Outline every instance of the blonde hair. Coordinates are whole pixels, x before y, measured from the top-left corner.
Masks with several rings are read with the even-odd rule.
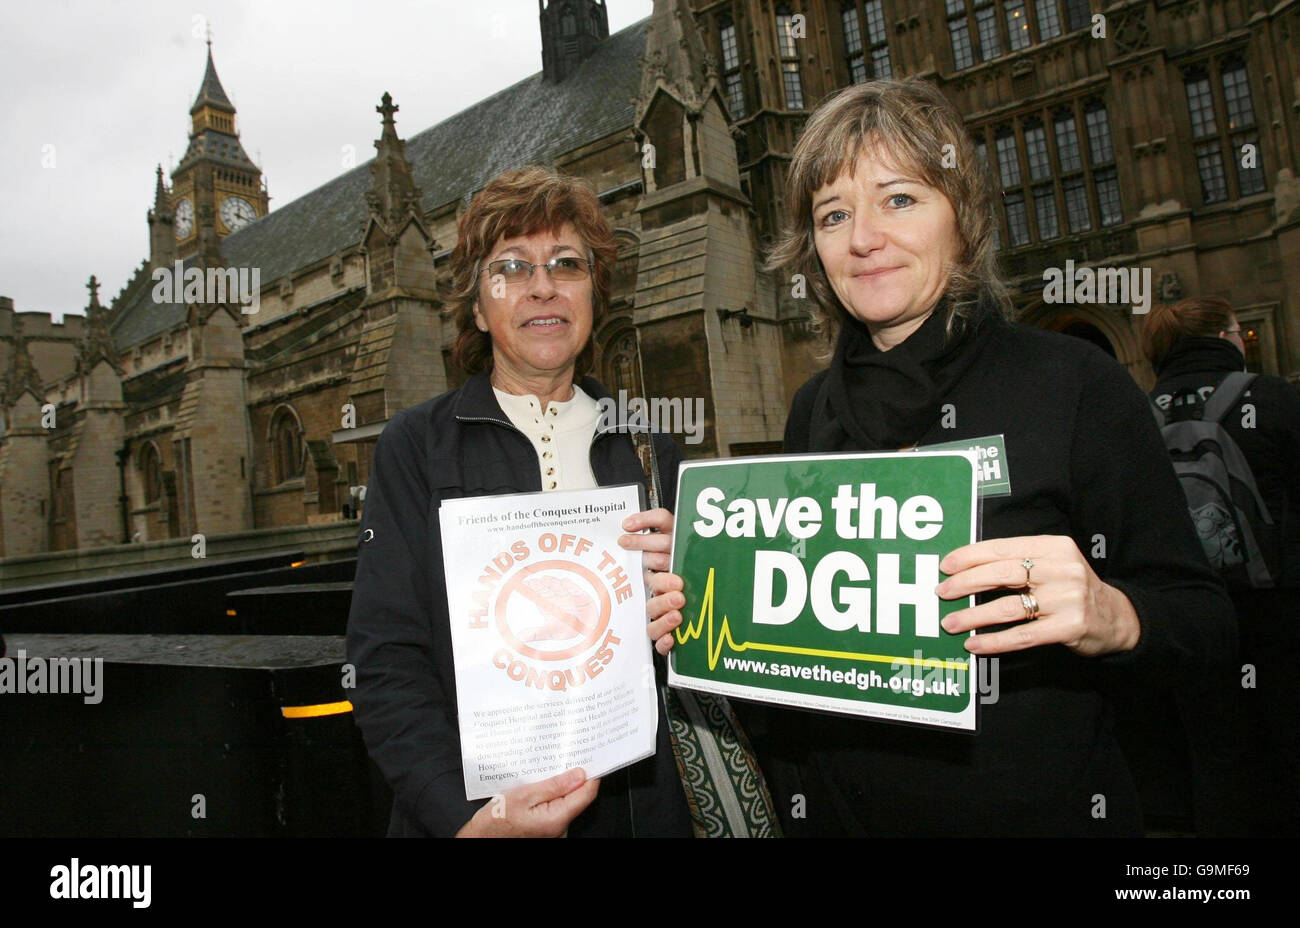
[[[827,98],[812,114],[794,150],[785,183],[786,224],[765,265],[768,270],[785,269],[804,276],[816,304],[814,321],[829,339],[850,316],[834,292],[816,251],[812,210],[813,194],[852,168],[861,150],[876,150],[947,197],[955,213],[962,250],[950,270],[945,292],[948,325],[968,314],[981,294],[990,296],[1002,314],[1009,314],[1011,303],[996,266],[994,191],[1000,189],[986,163],[979,158],[960,114],[935,86],[918,78],[876,80],[850,86]]]

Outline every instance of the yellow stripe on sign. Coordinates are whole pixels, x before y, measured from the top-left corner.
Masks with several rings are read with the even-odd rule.
[[[341,714],[352,712],[353,707],[350,701],[341,701],[339,702],[301,706],[287,706],[281,707],[282,717],[287,718],[307,718]]]

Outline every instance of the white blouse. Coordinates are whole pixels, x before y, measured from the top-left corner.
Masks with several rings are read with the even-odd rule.
[[[593,488],[598,486],[590,465],[590,448],[600,416],[599,406],[596,401],[575,384],[572,399],[562,402],[550,402],[544,411],[536,395],[515,395],[493,388],[497,399],[510,421],[528,437],[537,452],[543,490],[568,490]]]

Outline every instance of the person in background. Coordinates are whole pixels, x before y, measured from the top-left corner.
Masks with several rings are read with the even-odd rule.
[[[1240,660],[1223,670],[1217,686],[1193,695],[1181,705],[1193,758],[1198,817],[1210,833],[1300,835],[1300,686],[1291,665],[1300,648],[1300,395],[1294,386],[1275,376],[1256,373],[1219,421],[1244,456],[1273,525],[1262,532],[1259,544],[1273,574],[1274,588],[1254,588],[1231,575],[1228,579],[1240,629]],[[1155,306],[1145,321],[1141,345],[1158,378],[1150,397],[1170,421],[1202,418],[1206,405],[1231,373],[1245,371],[1245,348],[1241,324],[1228,300],[1217,297],[1201,297]],[[1239,725],[1238,712],[1245,712],[1246,726]],[[1225,821],[1225,813],[1245,818]]]

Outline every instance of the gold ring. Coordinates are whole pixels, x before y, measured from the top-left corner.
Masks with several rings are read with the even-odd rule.
[[[1025,618],[1029,621],[1040,617],[1039,605],[1031,592],[1023,591],[1019,594],[1021,599],[1022,605],[1025,610]]]
[[[1026,587],[1030,587],[1031,584],[1030,575],[1033,565],[1032,559],[1026,558],[1021,562],[1021,566],[1026,570],[1026,579],[1025,583]]]

